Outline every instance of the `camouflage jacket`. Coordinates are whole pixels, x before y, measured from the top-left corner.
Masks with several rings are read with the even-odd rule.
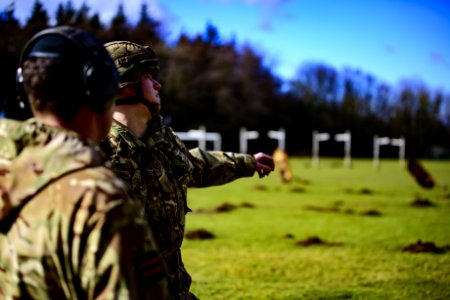
[[[185,221],[185,215],[189,210],[186,200],[188,186],[203,187],[227,183],[241,177],[246,177],[254,175],[256,163],[252,155],[215,151],[208,152],[198,149],[189,150],[176,135],[172,129],[164,125],[161,116],[157,116],[150,121],[146,132],[141,138],[137,138],[121,124],[114,122],[108,138],[102,145],[103,149],[111,158],[113,169],[130,187],[136,198],[144,204],[146,218],[153,232],[158,245],[168,266],[170,291],[174,299],[184,299],[188,292],[191,280],[182,263],[180,249],[184,235]],[[173,295],[178,293],[179,297]]]
[[[41,124],[33,119],[25,122],[0,120],[0,299],[161,299],[159,295],[152,292],[161,290],[149,290],[145,285],[154,287],[164,283],[164,270],[147,224],[140,214],[135,202],[130,198],[125,185],[105,165],[105,156],[91,143],[82,139],[74,133]]]

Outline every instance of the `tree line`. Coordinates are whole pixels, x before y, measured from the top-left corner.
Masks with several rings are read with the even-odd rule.
[[[372,153],[372,140],[374,135],[396,138],[402,136],[406,139],[406,153],[408,157],[431,157],[448,158],[450,154],[450,96],[447,91],[430,89],[426,84],[409,80],[393,86],[379,80],[370,74],[356,69],[338,70],[322,63],[308,62],[299,67],[296,75],[290,81],[282,81],[264,62],[264,54],[258,52],[251,44],[238,44],[233,40],[222,40],[217,26],[207,23],[204,32],[193,35],[181,34],[174,43],[167,43],[162,23],[149,15],[146,4],[142,4],[139,19],[133,23],[125,16],[123,3],[118,6],[117,11],[108,24],[102,23],[98,13],[92,13],[86,2],[77,8],[69,1],[58,5],[53,24],[42,2],[35,0],[30,15],[23,26],[14,15],[14,5],[7,6],[0,14],[0,83],[0,110],[3,115],[12,118],[23,119],[29,117],[29,111],[19,107],[16,94],[15,72],[19,62],[20,52],[27,41],[40,30],[55,25],[71,25],[89,30],[104,42],[116,40],[127,40],[151,46],[161,59],[161,70],[158,78],[164,87],[160,92],[163,103],[163,114],[167,121],[176,131],[184,131],[204,125],[208,131],[221,132],[225,150],[237,151],[239,147],[239,129],[243,127],[260,132],[261,139],[249,142],[249,152],[258,150],[273,151],[277,142],[264,136],[268,130],[286,129],[286,149],[292,155],[311,155],[313,130],[335,134],[349,130],[352,134],[352,155],[356,157],[370,157]],[[343,156],[343,144],[327,142],[321,145],[321,155]],[[385,147],[382,156],[395,157],[397,153],[395,147]]]

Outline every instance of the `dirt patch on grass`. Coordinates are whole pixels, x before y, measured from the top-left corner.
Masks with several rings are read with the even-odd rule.
[[[290,189],[290,192],[293,193],[305,193],[306,191],[306,189],[302,187],[294,187]]]
[[[294,239],[295,237],[293,234],[289,233],[288,233],[283,237],[286,239]]]
[[[253,203],[247,202],[242,202],[240,205],[241,207],[246,208],[255,208],[255,205]]]
[[[362,212],[361,215],[366,216],[376,216],[374,217],[382,216],[382,213],[379,211],[375,209],[369,209],[369,210]]]
[[[342,243],[332,242],[328,242],[316,236],[312,236],[302,240],[300,240],[295,243],[296,245],[306,247],[319,245],[317,246],[335,246],[342,245]]]
[[[253,190],[260,191],[264,191],[268,190],[267,186],[263,185],[255,185],[253,188]]]
[[[214,208],[210,209],[197,209],[192,212],[193,213],[197,214],[214,213],[225,213],[233,211],[241,207],[242,208],[247,208],[251,209],[255,208],[255,204],[248,202],[243,202],[239,205],[232,204],[227,202],[225,202]]]
[[[229,212],[235,210],[237,208],[236,205],[229,203],[227,203],[225,202],[214,209],[214,212],[218,212],[220,213],[225,212]]]
[[[215,235],[212,233],[204,229],[197,229],[199,230],[194,230],[186,232],[185,235],[186,238],[192,240],[202,240],[211,239],[215,238]]]
[[[308,206],[304,206],[304,209],[313,211],[322,212],[339,212],[339,209],[336,207],[324,207],[312,205],[306,205]]]
[[[374,194],[374,191],[368,188],[364,187],[358,190],[354,190],[353,188],[345,188],[343,189],[343,193],[350,194],[357,194],[366,195],[370,195]]]
[[[374,193],[371,189],[367,188],[363,188],[359,190],[359,194],[366,195],[372,195]]]
[[[349,208],[340,208],[340,206],[344,203],[339,202],[335,202],[332,207],[323,207],[319,206],[311,205],[304,206],[304,209],[318,212],[322,212],[341,213],[350,215],[355,213],[357,212],[353,209]],[[363,216],[373,216],[378,217],[384,215],[379,210],[375,209],[368,209],[368,210],[360,212],[359,214]]]
[[[424,198],[422,198],[418,197],[411,202],[411,206],[416,207],[432,207],[436,205],[428,199]]]
[[[428,253],[441,254],[450,251],[450,245],[446,245],[441,247],[436,246],[434,242],[423,242],[419,239],[416,243],[408,245],[402,249],[403,252],[418,253]]]

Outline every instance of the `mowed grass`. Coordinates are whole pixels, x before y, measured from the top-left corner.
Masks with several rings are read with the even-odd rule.
[[[437,183],[435,188],[427,190],[417,185],[411,175],[395,160],[382,160],[380,170],[373,169],[371,160],[354,160],[352,170],[345,169],[339,159],[322,159],[319,169],[311,168],[310,159],[292,158],[290,162],[296,178],[295,182],[283,185],[277,173],[263,179],[257,177],[245,178],[223,186],[189,190],[188,201],[193,212],[187,215],[187,231],[203,229],[215,234],[215,239],[193,240],[185,239],[182,250],[186,267],[193,277],[192,291],[202,299],[450,299],[450,250],[442,254],[403,252],[403,248],[418,241],[432,242],[439,247],[450,245],[450,161],[422,161],[423,165],[432,175]],[[301,246],[296,243],[310,237],[317,237],[330,244],[322,245]],[[435,205],[430,207],[415,207],[410,204],[417,198],[427,199]],[[225,203],[233,204],[236,208],[228,212],[215,212],[216,208]]]

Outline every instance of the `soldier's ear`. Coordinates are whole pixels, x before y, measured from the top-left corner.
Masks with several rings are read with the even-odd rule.
[[[128,97],[132,96],[136,96],[135,85],[131,84],[129,84],[121,88],[120,94]]]

